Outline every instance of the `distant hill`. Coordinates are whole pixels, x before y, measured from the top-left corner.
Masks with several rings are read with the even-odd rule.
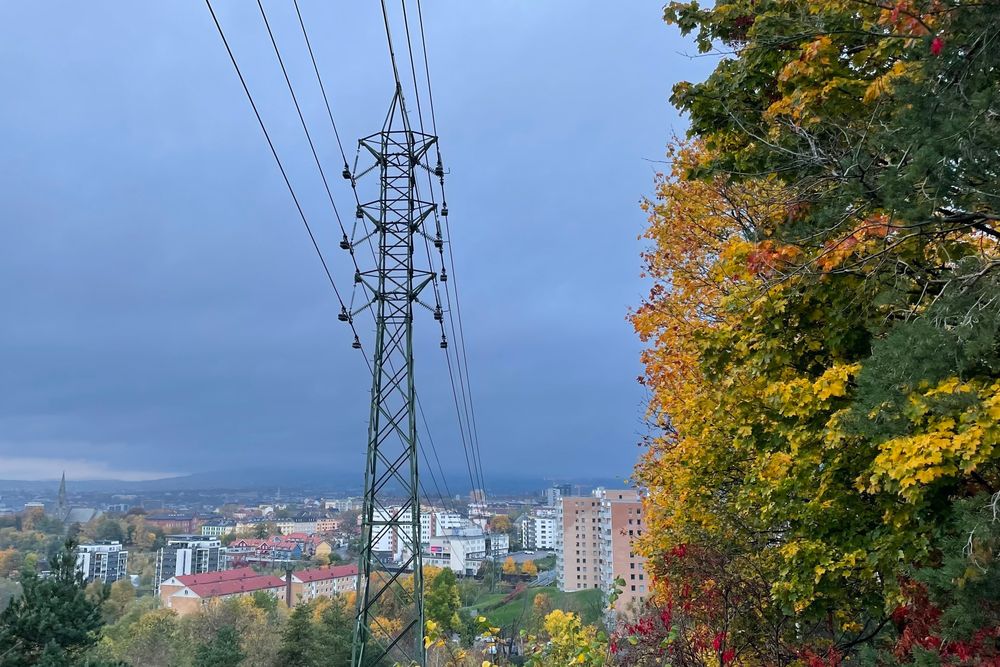
[[[363,489],[363,476],[357,471],[348,472],[340,469],[248,467],[239,469],[228,469],[146,481],[96,480],[77,481],[69,480],[74,491],[135,493],[148,492],[209,490],[242,490],[272,487],[280,487],[289,491],[304,489],[334,490],[351,495],[360,495]],[[580,478],[562,477],[558,478],[513,474],[497,474],[486,477],[488,493],[501,495],[539,492],[556,482],[579,485],[585,489],[597,486],[616,488],[628,485],[622,482],[628,475],[624,474],[616,478]],[[0,493],[15,491],[48,491],[58,486],[58,480],[32,481],[0,480]],[[447,474],[447,486],[451,493],[465,495],[470,491],[468,474]]]

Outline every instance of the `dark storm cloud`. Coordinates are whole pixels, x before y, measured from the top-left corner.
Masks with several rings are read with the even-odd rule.
[[[186,472],[273,461],[360,468],[367,415],[365,366],[336,317],[337,307],[202,2],[119,2],[6,3],[0,7],[0,124],[4,139],[0,168],[0,309],[0,474],[53,477],[68,460],[80,462],[81,475]],[[665,102],[672,82],[699,74],[676,71],[678,38],[659,22],[660,2],[424,2],[442,147],[449,169],[449,204],[483,462],[489,471],[560,475],[626,474],[635,458],[643,396],[636,384],[638,345],[623,318],[644,292],[639,273],[640,196],[651,188],[651,164],[680,123]],[[391,89],[382,27],[375,7],[302,1],[345,141],[378,130]],[[254,3],[218,0],[217,8],[341,285],[349,288],[351,268],[336,246],[340,233],[327,206]],[[463,467],[443,364],[427,317],[418,360],[420,391],[447,468]],[[288,2],[267,3],[330,173],[341,167]],[[350,193],[338,178],[336,195],[350,214]]]

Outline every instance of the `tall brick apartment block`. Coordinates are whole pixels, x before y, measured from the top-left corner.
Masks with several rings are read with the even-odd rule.
[[[633,543],[643,532],[642,498],[636,490],[611,490],[598,488],[589,496],[564,496],[557,508],[557,582],[562,591],[572,591],[596,588],[609,593],[616,578],[624,580],[621,594],[615,606],[619,610],[626,609],[634,602],[644,598],[648,590],[649,582],[646,576],[644,559],[634,552]]]

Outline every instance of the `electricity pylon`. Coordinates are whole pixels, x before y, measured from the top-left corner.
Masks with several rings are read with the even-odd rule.
[[[380,179],[379,199],[358,205],[356,216],[358,223],[370,222],[374,230],[362,237],[340,243],[352,252],[361,244],[376,244],[374,268],[356,271],[355,282],[367,295],[366,303],[352,312],[342,311],[341,319],[351,319],[369,308],[375,312],[375,345],[373,355],[373,378],[362,518],[360,566],[352,663],[353,667],[381,665],[386,657],[396,663],[425,665],[423,591],[415,389],[413,373],[413,317],[415,304],[427,307],[438,317],[440,307],[431,308],[419,300],[419,294],[436,276],[431,267],[417,268],[414,259],[415,240],[422,236],[440,248],[440,230],[432,237],[423,228],[436,205],[418,200],[417,185],[418,169],[441,173],[440,164],[433,170],[425,164],[429,150],[438,138],[411,129],[398,85],[382,130],[360,140],[358,154],[374,158],[374,164],[359,172],[356,158],[353,173],[345,164],[344,176],[354,182],[377,169]],[[386,623],[385,613],[390,611],[402,624]],[[412,574],[412,591],[406,580]]]

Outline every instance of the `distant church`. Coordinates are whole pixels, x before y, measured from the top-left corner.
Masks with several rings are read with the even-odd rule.
[[[81,524],[85,524],[103,515],[103,511],[94,508],[78,507],[70,507],[67,501],[66,481],[65,472],[63,472],[59,489],[57,506],[55,516],[67,526],[76,523]]]

